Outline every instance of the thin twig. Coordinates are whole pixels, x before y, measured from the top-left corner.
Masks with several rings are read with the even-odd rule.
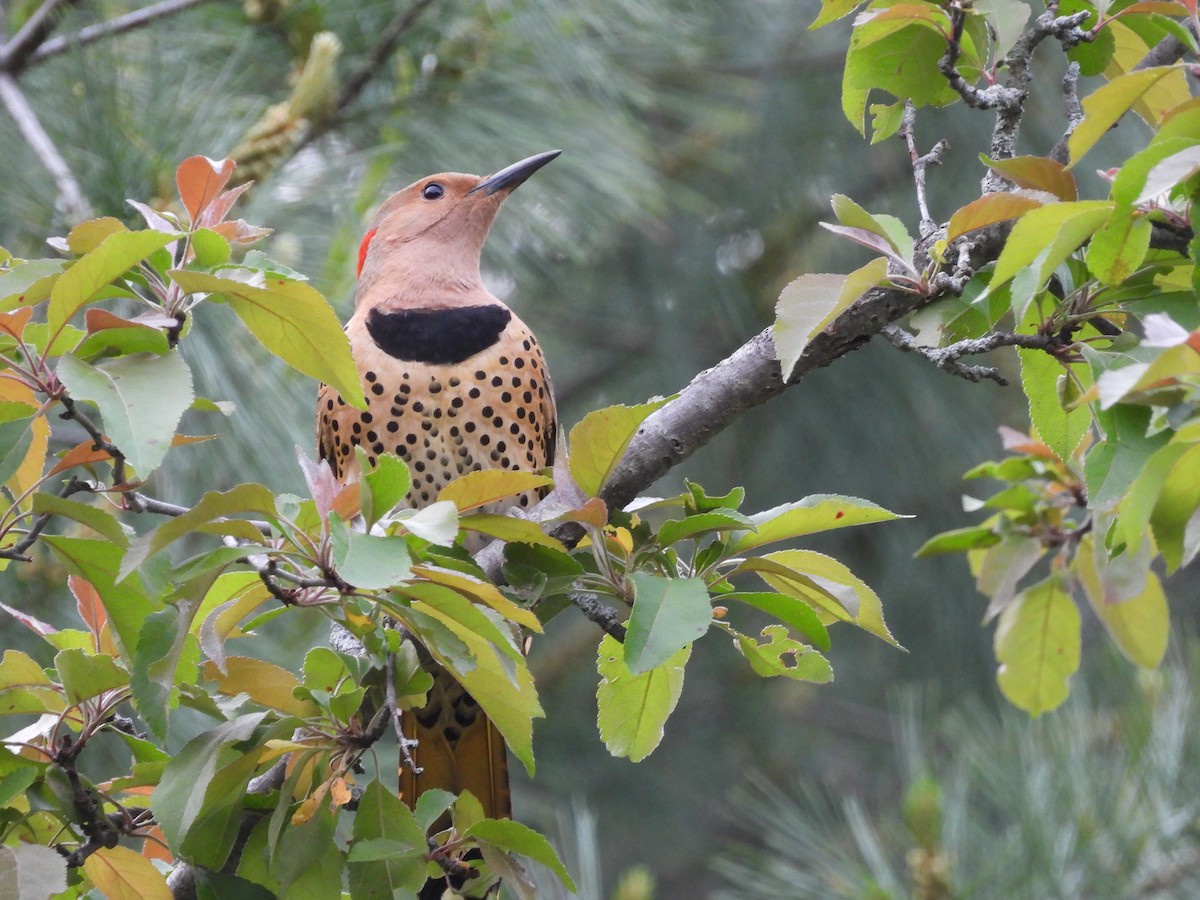
[[[989,379],[1004,387],[1009,383],[995,367],[967,365],[960,362],[961,357],[986,353],[1001,347],[1012,346],[1044,350],[1062,341],[1057,336],[1044,334],[1020,334],[1012,332],[995,332],[977,339],[966,339],[942,348],[931,347],[918,345],[912,335],[894,324],[888,324],[879,333],[900,350],[908,352],[915,352],[927,359],[944,372],[976,383],[984,379]]]
[[[931,216],[927,201],[926,178],[926,170],[929,166],[941,164],[943,155],[949,148],[949,142],[941,138],[929,152],[923,155],[919,154],[916,144],[915,133],[916,112],[914,102],[907,100],[899,134],[905,141],[908,149],[913,172],[920,217],[919,226],[921,237],[927,237],[937,230],[938,226]]]
[[[32,558],[26,554],[47,526],[52,517],[52,513],[42,513],[37,516],[29,530],[20,541],[10,547],[0,550],[0,559],[7,559],[24,562],[31,562]],[[86,482],[74,477],[57,493],[60,498],[64,498],[81,491],[90,490],[90,485]]]
[[[402,765],[406,765],[413,774],[419,776],[424,772],[416,763],[411,751],[419,745],[418,739],[406,737],[403,730],[401,712],[398,706],[395,690],[394,670],[395,660],[394,654],[388,653],[386,660],[386,692],[387,714],[393,725],[401,758]]]
[[[64,391],[58,398],[64,407],[64,412],[59,417],[76,421],[88,434],[92,439],[94,449],[107,453],[112,458],[114,486],[124,484],[126,479],[124,455],[114,444],[105,437],[100,429],[93,423],[89,417],[80,410],[72,397]]]
[[[14,78],[6,72],[0,70],[0,99],[12,117],[23,137],[38,157],[55,182],[59,193],[58,202],[64,217],[71,223],[81,222],[92,215],[91,207],[77,179],[42,125]]]
[[[210,1],[206,0],[162,0],[164,1],[115,17],[110,20],[83,28],[73,34],[56,37],[46,41],[28,57],[26,65],[31,65],[67,51],[75,47],[89,44],[107,37],[135,30],[156,21]]]
[[[0,47],[0,71],[13,75],[19,74],[26,66],[31,55],[45,40],[56,24],[58,8],[63,0],[45,0],[42,4],[33,12],[14,36]]]
[[[1078,94],[1078,82],[1080,74],[1079,62],[1070,62],[1062,80],[1062,92],[1067,125],[1063,135],[1046,156],[1065,165],[1069,163],[1069,139],[1084,117],[1081,103]]]

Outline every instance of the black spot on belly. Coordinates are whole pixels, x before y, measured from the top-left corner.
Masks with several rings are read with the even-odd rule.
[[[512,314],[508,309],[495,304],[491,305],[444,309],[416,309],[390,313],[371,312],[367,320],[368,332],[379,348],[397,359],[432,364],[452,364],[462,362],[493,345],[510,320]]]

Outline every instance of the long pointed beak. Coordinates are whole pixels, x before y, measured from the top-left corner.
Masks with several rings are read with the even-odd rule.
[[[561,150],[552,150],[531,156],[507,167],[486,178],[468,192],[473,193],[481,190],[488,196],[502,190],[511,191],[528,179],[533,173],[560,155]]]

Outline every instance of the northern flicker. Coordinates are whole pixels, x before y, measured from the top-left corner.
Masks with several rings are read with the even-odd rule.
[[[346,404],[336,390],[323,385],[318,396],[318,450],[341,482],[359,478],[354,446],[361,446],[371,462],[386,452],[398,455],[408,464],[414,480],[406,502],[416,508],[433,502],[444,485],[466,472],[489,468],[536,471],[553,464],[557,430],[554,400],[542,350],[529,328],[482,284],[479,254],[503,200],[532,174],[560,154],[555,150],[530,157],[487,177],[448,172],[423,178],[389,197],[378,210],[360,246],[355,311],[345,327],[369,403],[365,413]],[[401,792],[411,805],[424,790],[437,787],[457,793],[469,789],[482,803],[489,818],[511,816],[505,747],[500,735],[452,676],[429,662],[436,681],[425,707],[406,717],[406,734],[418,740],[414,756],[421,776],[405,771]],[[533,505],[538,495],[525,494],[499,507]]]

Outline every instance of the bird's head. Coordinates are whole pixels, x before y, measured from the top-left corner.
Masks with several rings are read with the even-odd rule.
[[[479,274],[479,258],[486,236],[504,199],[533,173],[559,155],[558,149],[537,154],[484,177],[460,173],[442,173],[422,178],[387,198],[377,211],[359,250],[357,304],[370,297],[373,304],[396,307],[453,304],[457,296],[483,289]]]

